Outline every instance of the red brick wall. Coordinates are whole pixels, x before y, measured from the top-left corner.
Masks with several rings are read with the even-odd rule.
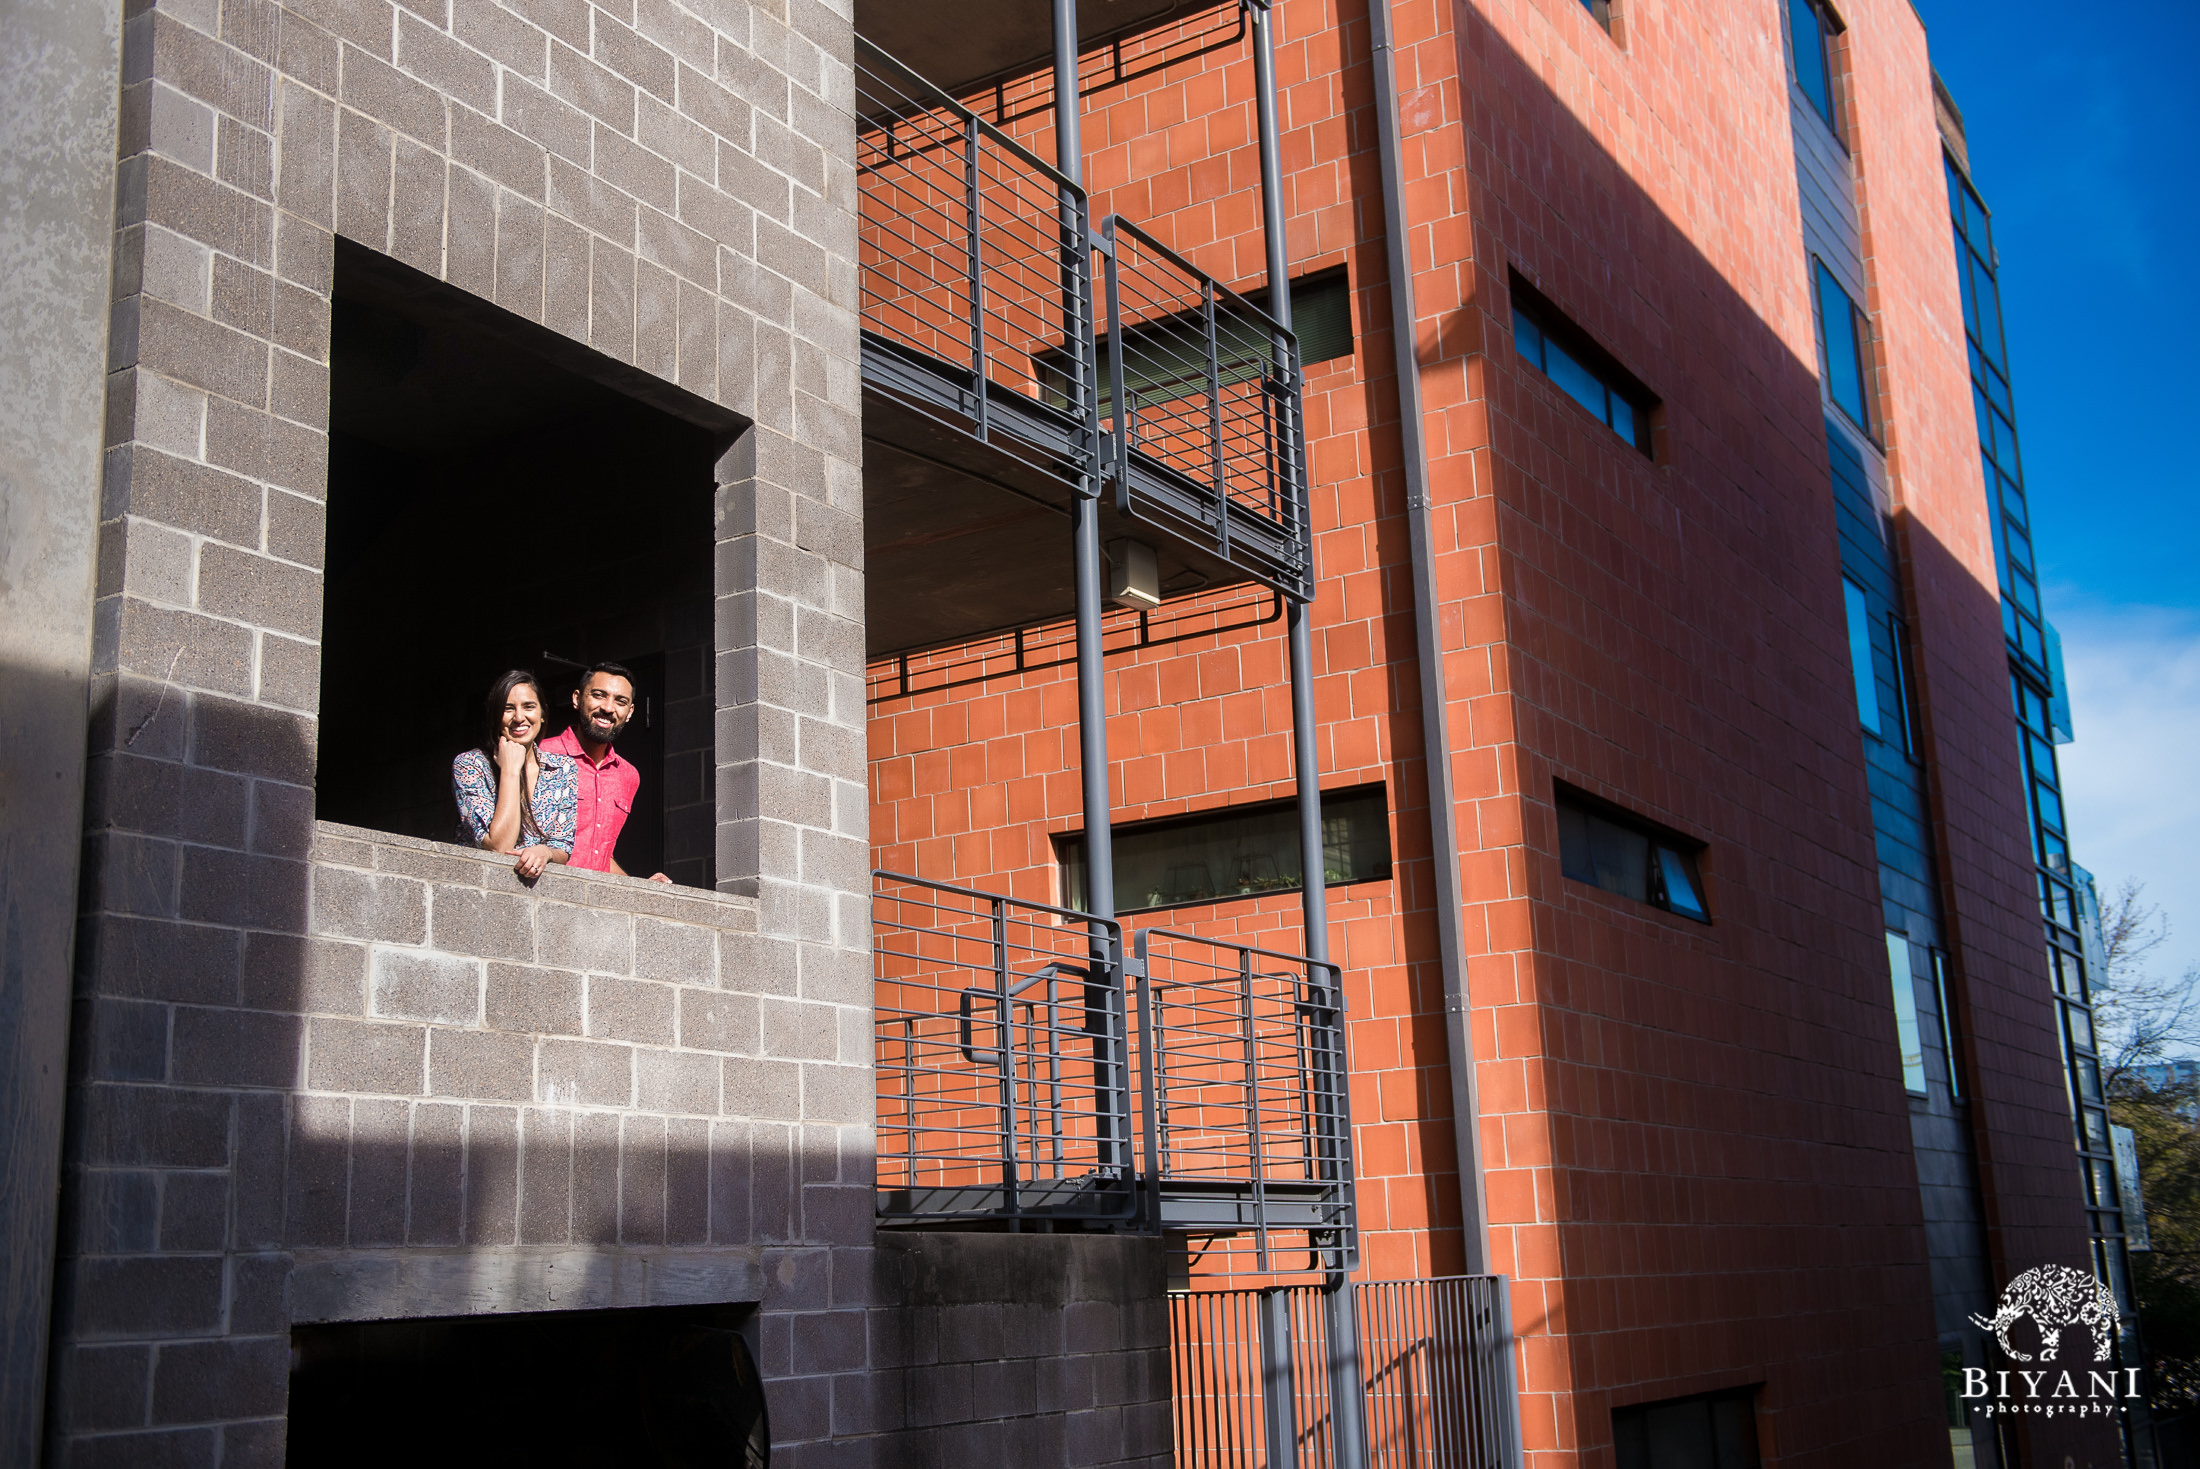
[[[1632,9],[1623,50],[1572,0],[1482,6],[1406,0],[1394,7],[1427,436],[1492,1267],[1512,1275],[1530,1463],[1609,1465],[1611,1407],[1761,1380],[1765,1446],[1780,1464],[1933,1463],[1944,1454],[1923,1233],[1886,978],[1870,813],[1848,669],[1777,11],[1729,0]],[[1309,373],[1319,596],[1313,615],[1323,785],[1388,782],[1397,878],[1331,892],[1332,947],[1347,971],[1369,1278],[1457,1270],[1462,1257],[1437,944],[1365,9],[1357,0],[1286,0],[1277,29],[1293,269],[1350,267],[1358,354]],[[1903,501],[1957,553],[1918,578],[1930,713],[1944,757],[1945,820],[1979,1039],[1996,1140],[1997,1217],[2066,1243],[2077,1183],[2066,1136],[2054,1155],[2031,942],[1998,642],[1969,419],[1930,109],[1915,19],[1886,2],[1852,18],[1885,46],[1858,54],[1858,98],[1876,140],[1865,151],[1885,292],[1927,304],[1886,313]],[[1070,670],[881,705],[872,724],[875,842],[882,865],[1058,900],[1048,835],[1081,825]],[[1109,660],[1111,782],[1119,822],[1290,794],[1289,707],[1280,627]],[[1262,284],[1249,62],[1241,50],[1204,58],[1088,100],[1085,131],[1096,218],[1118,208],[1241,289]],[[1549,795],[1553,777],[1579,784],[1707,841],[1708,929],[1563,880]],[[1664,399],[1654,465],[1618,441],[1512,354],[1507,269],[1525,274]],[[1167,913],[1169,926],[1295,944],[1299,904],[1294,894]]]

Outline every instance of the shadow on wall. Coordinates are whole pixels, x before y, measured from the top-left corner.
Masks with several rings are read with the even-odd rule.
[[[1597,1447],[1610,1442],[1608,1407],[1659,1395],[1659,1374],[1778,1366],[1765,1402],[1791,1452],[1857,1453],[1866,1426],[1910,1446],[1943,1433],[1907,1113],[1898,1076],[1873,878],[1865,766],[1843,638],[1837,534],[1806,315],[1775,326],[1695,244],[1712,225],[1669,213],[1545,80],[1555,55],[1574,47],[1592,72],[1631,65],[1583,10],[1557,6],[1539,34],[1550,50],[1535,57],[1518,50],[1479,7],[1449,8],[1460,86],[1406,98],[1408,159],[1424,159],[1468,217],[1435,227],[1476,254],[1462,306],[1428,299],[1414,355],[1431,372],[1430,402],[1470,401],[1449,418],[1461,446],[1437,484],[1465,484],[1477,500],[1435,526],[1437,541],[1494,541],[1503,560],[1449,558],[1471,643],[1504,639],[1528,824],[1538,998],[1551,1011],[1535,1042],[1536,1062],[1509,1083],[1540,1089],[1564,1145],[1550,1199],[1494,1199],[1501,1222],[1557,1224],[1519,1266],[1542,1276],[1523,1326],[1547,1311],[1567,1332],[1572,1422],[1557,1441]],[[1906,530],[1912,621],[1931,641],[1919,651],[1928,739],[1962,802],[1937,814],[1949,909],[1972,971],[1960,976],[1987,1140],[1982,1162],[2003,1271],[2046,1254],[2076,1259],[2079,1183],[2055,1076],[2051,1005],[2033,940],[2019,773],[2014,762],[1995,589],[1920,526]],[[1562,878],[1549,793],[1554,773],[1712,838],[1710,930],[1569,885]],[[1363,1051],[1417,1069],[1418,1156],[1449,1158],[1424,782],[1406,762],[1388,777],[1400,799],[1397,883],[1415,1010],[1409,1046],[1390,1015]],[[1375,197],[1371,67],[1345,66],[1335,108],[1302,86],[1286,141],[1301,209],[1294,239],[1337,249],[1326,212]],[[1654,410],[1653,460],[1519,356],[1505,274],[1513,268],[1663,402]],[[1103,151],[1089,162],[1095,217],[1131,213],[1196,259],[1227,273],[1256,259],[1205,181],[1221,175],[1212,159],[1133,177],[1138,150]],[[1853,1385],[1805,1368],[1794,1332],[1763,1317],[1764,1277],[1737,1263],[1769,1255],[1823,1264],[1782,1284],[1791,1325],[1807,1318],[1853,1343],[1841,1321],[1869,1304],[1900,1352],[1851,1347],[1847,1360],[1892,1404],[1884,1424],[1859,1424]],[[1791,168],[1788,109],[1774,95],[1694,92],[1675,108],[1711,153],[1744,170]],[[1359,316],[1356,374],[1381,429],[1398,421],[1382,240],[1352,238]],[[1795,220],[1777,209],[1721,220],[1717,249],[1773,279],[1749,283],[1799,307],[1808,270]],[[1723,1344],[1706,1332],[1677,1366],[1668,1322],[1643,1324],[1624,1305],[1646,1259],[1686,1286],[1692,1320],[1766,1323]],[[1403,1168],[1365,1181],[1369,1207],[1399,1228],[1442,1230],[1456,1218],[1456,1177]],[[1088,136],[1140,135],[1149,108],[1220,95],[1188,84],[1195,66],[1094,97],[1134,115],[1087,119]],[[1659,1167],[1659,1158],[1699,1156],[1708,1108],[1746,1119],[1721,1147],[1762,1144],[1737,1200],[1731,1177]],[[1813,1149],[1850,1191],[1842,1200],[1793,1177],[1795,1139],[1866,1136],[1872,1147]],[[1821,1098],[1806,1121],[1764,1076],[1766,1035]],[[1409,563],[1401,497],[1387,483],[1373,560],[1388,571]],[[1200,932],[1237,932],[1283,918],[1257,900],[1200,914]],[[1680,1046],[1689,1078],[1720,1089],[1660,1092],[1642,1060]],[[1932,474],[1945,467],[1943,423],[1899,425],[1915,436],[1912,463]],[[1783,69],[1775,33],[1744,60],[1775,87]],[[1348,121],[1359,151],[1291,156]],[[1520,891],[1495,861],[1470,853],[1469,900],[1479,872],[1497,892]],[[1480,649],[1452,666],[1454,688],[1490,688]],[[1390,747],[1418,751],[1417,707],[1399,708]],[[1051,157],[1051,125],[1032,115],[1013,129]],[[1844,1211],[1862,1199],[1886,1228],[1858,1235]],[[1949,250],[1932,173],[1929,250]],[[1639,33],[1637,51],[1689,49],[1689,37]],[[2060,1462],[2060,1424],[2027,1429]],[[1824,1230],[1839,1225],[1853,1259],[1829,1258]],[[931,837],[930,815],[912,798],[906,828]],[[988,871],[926,872],[1002,889]],[[1888,1298],[1860,1302],[1861,1264]],[[1328,641],[1333,660],[1367,633],[1339,632]],[[1329,36],[1285,40],[1311,47],[1323,69]],[[1383,1223],[1370,1219],[1370,1259],[1381,1259]],[[1463,692],[1451,736],[1469,744]],[[1749,1044],[1720,1017],[1748,1016]],[[1431,127],[1448,99],[1465,115]],[[1367,556],[1349,537],[1340,546],[1354,566]]]

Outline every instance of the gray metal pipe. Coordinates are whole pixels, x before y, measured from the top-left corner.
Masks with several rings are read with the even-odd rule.
[[[1436,606],[1435,565],[1401,142],[1390,0],[1370,0],[1368,5],[1402,456],[1407,488],[1407,517],[1432,852],[1439,952],[1467,1273],[1487,1273],[1486,1196],[1481,1158],[1472,1037],[1461,928],[1463,894],[1457,859],[1459,843],[1442,670],[1441,628]]]
[[[1087,876],[1086,911],[1100,918],[1115,918],[1103,657],[1101,641],[1102,595],[1099,489],[1096,477],[1089,477],[1071,498],[1079,736]],[[1073,182],[1082,183],[1082,160],[1076,0],[1053,0],[1055,113],[1058,169]]]
[[[1299,813],[1304,939],[1308,957],[1327,962],[1326,880],[1309,621],[1310,602],[1287,602],[1287,638],[1292,701],[1292,738]],[[1273,17],[1267,0],[1254,0],[1251,15],[1269,313],[1287,330],[1292,326],[1288,253],[1284,214],[1274,63]],[[1334,1462],[1339,1469],[1363,1469],[1368,1459],[1358,1319],[1347,1274],[1341,1269],[1327,1274],[1323,1295],[1327,1354],[1325,1364],[1332,1414]],[[1301,493],[1299,530],[1311,555],[1310,509]]]
[[[1323,849],[1308,605],[1291,598],[1285,607],[1292,700],[1294,764],[1297,782],[1302,874],[1302,908],[1306,953],[1316,960],[1327,961],[1326,876]],[[1257,0],[1251,7],[1257,122],[1269,312],[1286,330],[1292,327],[1287,244],[1283,216],[1279,132],[1274,75],[1272,16],[1266,0]],[[1300,532],[1311,540],[1302,505]]]

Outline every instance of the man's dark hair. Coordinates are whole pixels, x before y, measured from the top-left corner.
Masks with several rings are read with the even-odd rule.
[[[608,673],[626,680],[632,688],[638,683],[630,670],[617,662],[600,661],[587,668],[580,681],[578,687],[585,689],[590,678],[599,673]]]

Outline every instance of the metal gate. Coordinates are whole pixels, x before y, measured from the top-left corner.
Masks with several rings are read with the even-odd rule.
[[[1361,1401],[1353,1406],[1364,1418],[1365,1464],[1339,1463],[1324,1287],[1312,1286],[1172,1292],[1170,1306],[1175,1445],[1177,1469],[1514,1469],[1521,1463],[1506,1278],[1499,1275],[1350,1284],[1361,1359]]]

